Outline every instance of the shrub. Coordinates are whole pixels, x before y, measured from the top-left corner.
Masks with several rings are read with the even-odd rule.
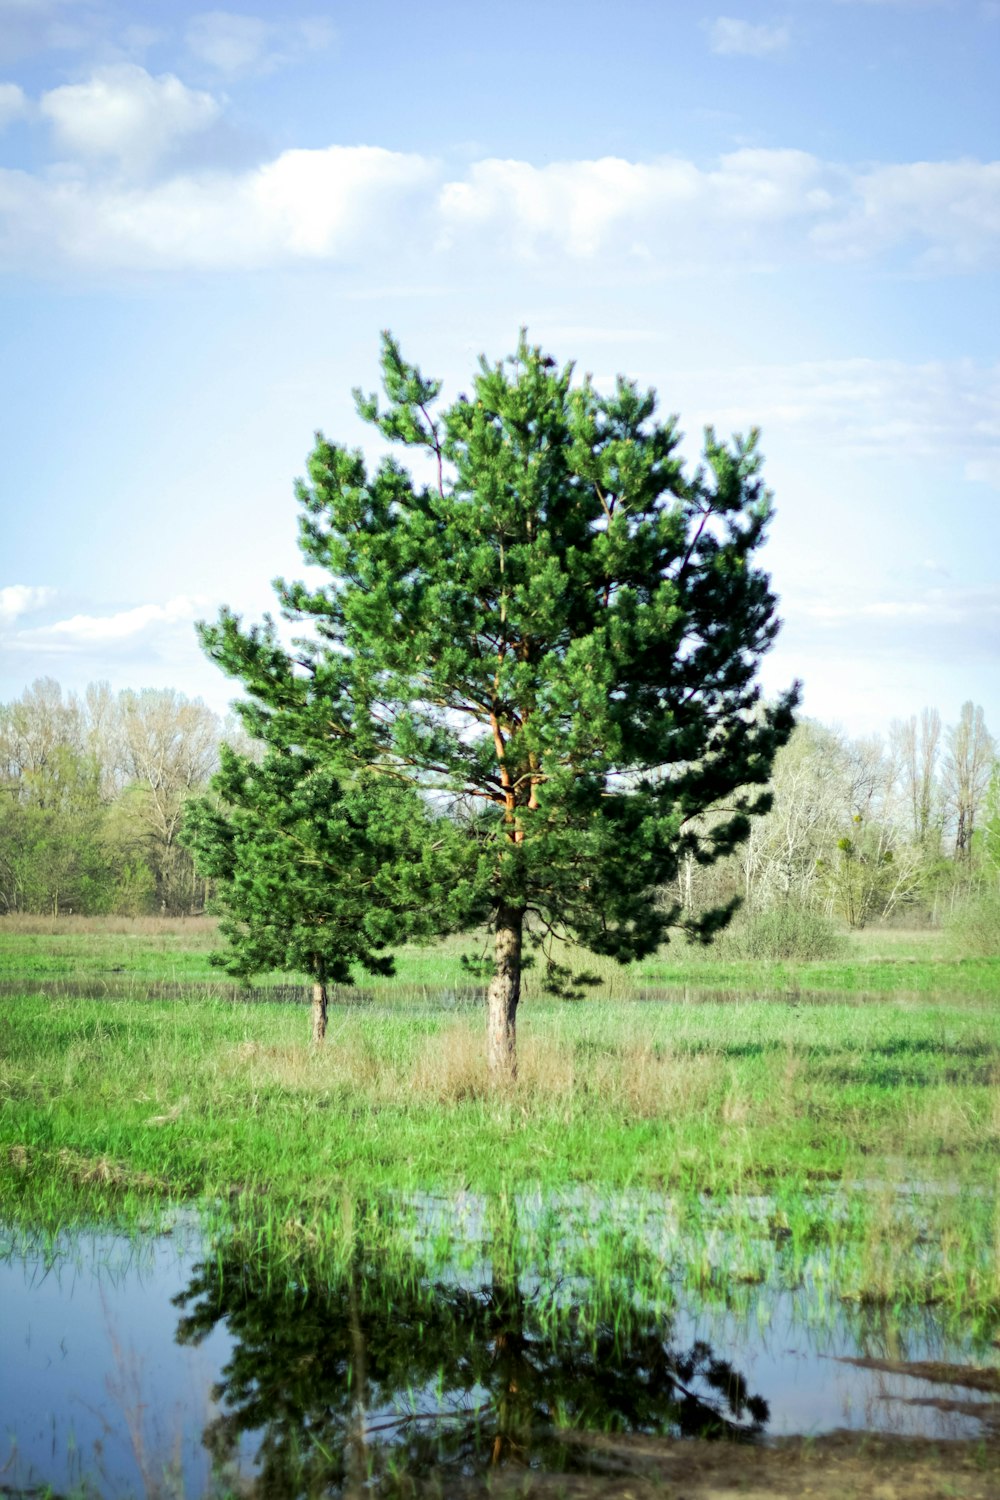
[[[994,887],[978,893],[958,908],[947,922],[947,930],[953,947],[961,957],[989,957],[1000,956],[1000,887]]]
[[[715,942],[714,951],[718,957],[745,960],[819,960],[840,957],[846,949],[846,939],[830,919],[820,912],[798,904],[787,904],[762,909],[741,911]]]

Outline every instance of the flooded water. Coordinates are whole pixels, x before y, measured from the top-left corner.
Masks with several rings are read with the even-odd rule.
[[[0,1382],[0,1492],[52,1488],[57,1493],[75,1489],[86,1479],[98,1493],[144,1494],[150,1464],[159,1474],[171,1465],[191,1479],[190,1491],[202,1494],[210,1478],[197,1415],[211,1409],[211,1389],[229,1345],[225,1331],[201,1351],[180,1351],[176,1345],[177,1313],[170,1300],[192,1270],[200,1236],[185,1249],[180,1238],[162,1237],[137,1245],[122,1237],[86,1234],[57,1246],[53,1256],[41,1249],[12,1254],[0,1263],[0,1322],[4,1344]]]
[[[253,985],[230,982],[148,979],[118,969],[80,979],[61,975],[0,979],[0,998],[35,994],[55,999],[88,999],[170,1001],[220,1001],[236,1004],[269,1004],[303,1006],[311,1005],[311,987],[307,982]],[[772,989],[662,982],[630,984],[618,1002],[670,1005],[773,1003],[793,1008],[843,1006],[863,1008],[889,999],[882,991],[819,989]],[[376,1014],[391,1014],[404,1005],[408,1013],[476,1010],[485,1006],[487,986],[479,984],[439,985],[395,983],[391,993],[362,986],[328,986],[331,1005],[369,1010]],[[955,1001],[956,997],[949,992],[893,990],[890,999],[895,1007]],[[989,1004],[987,997],[963,995],[962,1004]],[[591,998],[603,1002],[599,992]]]
[[[970,1349],[943,1337],[930,1318],[902,1333],[890,1319],[850,1317],[835,1304],[823,1319],[795,1291],[756,1288],[737,1311],[676,1294],[647,1305],[625,1289],[612,1314],[593,1311],[585,1284],[520,1265],[491,1208],[480,1200],[465,1203],[464,1242],[480,1234],[479,1253],[427,1277],[357,1241],[341,1272],[315,1287],[240,1253],[231,1242],[206,1243],[195,1220],[179,1218],[172,1234],[138,1242],[108,1234],[80,1235],[52,1246],[9,1245],[0,1265],[0,1492],[199,1495],[255,1484],[268,1494],[350,1493],[374,1474],[390,1487],[393,1473],[471,1476],[497,1464],[559,1470],[582,1463],[587,1452],[561,1438],[565,1429],[765,1442],[771,1436],[849,1428],[944,1437],[978,1436],[997,1415],[996,1394],[902,1371],[907,1363],[974,1364]],[[423,1218],[428,1234],[437,1234],[443,1203],[428,1199]],[[877,1369],[846,1362],[868,1358]]]

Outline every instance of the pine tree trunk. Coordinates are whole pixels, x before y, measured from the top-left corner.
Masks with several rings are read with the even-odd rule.
[[[327,1029],[327,1014],[328,1000],[325,982],[318,980],[312,984],[312,1041],[315,1046],[324,1041]]]
[[[524,908],[501,905],[497,911],[495,933],[495,967],[488,991],[488,1063],[491,1076],[498,1082],[513,1081],[516,1077],[516,1012],[520,996]]]
[[[495,1429],[490,1464],[496,1466],[530,1449],[534,1414],[532,1395],[532,1376],[525,1326],[525,1299],[520,1287],[518,1256],[518,1232],[516,1204],[505,1191],[487,1201],[487,1215],[491,1233],[490,1256],[492,1270],[489,1309],[493,1347]]]

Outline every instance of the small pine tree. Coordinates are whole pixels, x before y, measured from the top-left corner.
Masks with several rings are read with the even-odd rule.
[[[444,838],[455,873],[424,896],[424,917],[444,928],[488,914],[494,933],[494,966],[489,988],[488,1058],[496,1075],[513,1076],[524,935],[567,938],[624,962],[654,952],[681,914],[658,897],[685,856],[706,864],[728,853],[748,834],[750,817],[770,806],[765,786],[775,754],[791,733],[797,689],[762,707],[755,671],[779,628],[767,575],[753,564],[771,514],[754,432],[727,445],[706,431],[704,465],[687,475],[679,458],[676,420],[657,421],[655,395],[621,378],[607,397],[521,339],[515,356],[493,366],[482,360],[469,394],[439,410],[440,385],[403,360],[395,339],[383,336],[382,365],[386,402],[355,392],[359,412],[384,438],[429,456],[433,482],[421,485],[391,456],[370,472],[361,454],[318,438],[299,494],[302,555],[329,576],[322,585],[276,581],[283,614],[314,629],[288,653],[271,621],[246,629],[229,610],[200,633],[209,656],[247,688],[246,727],[272,747],[422,789],[441,805],[478,807],[459,837]],[[703,916],[691,933],[705,941],[729,919],[732,904]],[[695,820],[709,807],[725,811],[704,825]],[[392,862],[396,872],[411,855],[401,847]]]
[[[427,900],[442,872],[438,858],[447,826],[434,827],[424,802],[410,787],[373,775],[343,782],[334,768],[300,753],[271,747],[259,764],[223,745],[211,796],[189,802],[182,837],[194,854],[200,874],[215,881],[228,949],[212,957],[229,972],[243,979],[274,968],[308,973],[312,980],[313,1041],[321,1042],[326,1034],[329,983],[352,984],[354,965],[372,974],[392,973],[391,943],[426,928]]]

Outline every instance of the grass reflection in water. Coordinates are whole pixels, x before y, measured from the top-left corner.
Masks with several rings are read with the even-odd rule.
[[[393,1264],[359,1237],[341,1271],[308,1288],[272,1276],[267,1266],[232,1242],[201,1263],[176,1304],[183,1309],[178,1338],[196,1344],[223,1320],[235,1345],[215,1391],[220,1410],[205,1437],[220,1467],[254,1435],[261,1493],[345,1492],[375,1478],[382,1489],[433,1474],[435,1482],[480,1474],[497,1465],[565,1470],[587,1462],[587,1450],[569,1440],[574,1431],[745,1438],[759,1434],[768,1418],[768,1403],[704,1343],[675,1348],[669,1312],[627,1295],[595,1306],[527,1271],[519,1256],[515,1209],[502,1197],[489,1205],[490,1243],[485,1278],[424,1278]]]

